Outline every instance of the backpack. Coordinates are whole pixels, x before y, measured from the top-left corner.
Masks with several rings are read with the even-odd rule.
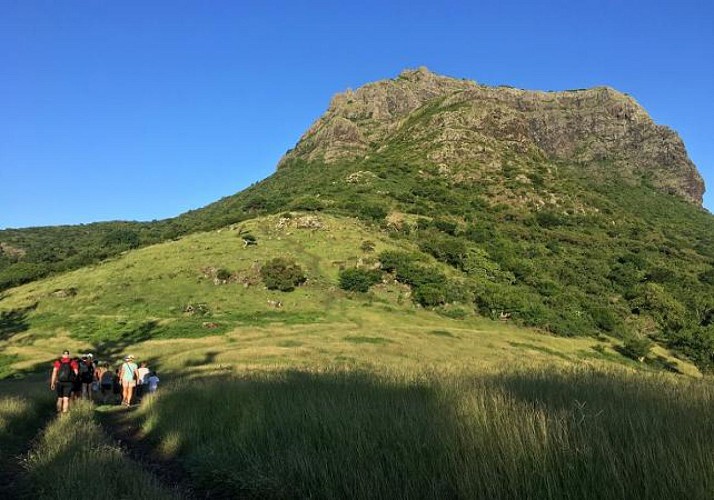
[[[93,380],[93,365],[84,361],[81,361],[79,367],[79,372],[80,378],[83,383],[91,383]]]
[[[60,361],[60,364],[58,372],[58,382],[73,382],[75,378],[75,373],[71,365],[71,361],[65,362]]]

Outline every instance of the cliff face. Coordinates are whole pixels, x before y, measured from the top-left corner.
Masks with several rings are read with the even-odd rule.
[[[507,164],[518,164],[527,159],[544,163],[568,162],[584,169],[609,169],[624,180],[645,180],[660,190],[677,195],[695,204],[701,205],[704,186],[701,176],[687,155],[683,142],[672,129],[655,124],[643,108],[632,98],[607,87],[573,91],[553,92],[528,91],[504,87],[486,87],[473,82],[440,76],[421,68],[401,73],[396,79],[377,82],[334,96],[325,115],[316,121],[281,162],[294,158],[331,163],[341,160],[359,159],[399,143],[405,158],[414,158],[433,163],[446,175],[476,179],[499,172]]]

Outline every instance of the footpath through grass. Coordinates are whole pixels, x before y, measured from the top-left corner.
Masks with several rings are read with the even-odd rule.
[[[54,419],[41,434],[25,461],[26,472],[23,478],[22,494],[30,499],[77,498],[81,491],[90,491],[93,498],[120,499],[126,498],[150,500],[180,498],[180,493],[171,491],[159,484],[158,480],[136,463],[130,460],[116,443],[109,439],[95,419],[93,405],[80,402],[75,404],[69,414]]]
[[[337,371],[259,373],[178,381],[146,401],[135,415],[147,438],[169,458],[180,459],[198,490],[217,497],[298,498],[662,498],[711,498],[714,487],[714,391],[710,381],[618,371],[566,368],[548,368],[479,374],[425,373],[374,373]]]

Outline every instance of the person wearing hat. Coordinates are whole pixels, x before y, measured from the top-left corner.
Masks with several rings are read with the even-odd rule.
[[[138,368],[134,360],[134,355],[129,355],[124,358],[124,362],[120,369],[119,377],[121,382],[123,399],[121,404],[125,406],[130,406],[134,389],[136,386],[138,375]]]
[[[57,413],[67,413],[69,410],[69,401],[72,394],[74,381],[78,378],[79,368],[78,363],[70,358],[69,350],[65,350],[60,358],[53,363],[53,369],[51,377],[50,389],[57,392]]]

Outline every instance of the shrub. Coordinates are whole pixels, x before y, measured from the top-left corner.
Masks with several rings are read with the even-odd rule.
[[[257,240],[255,236],[251,234],[247,233],[249,234],[244,234],[240,235],[245,247],[252,245],[257,245]]]
[[[649,352],[653,344],[647,337],[632,335],[626,339],[621,350],[622,354],[635,360],[642,362]]]
[[[453,222],[441,219],[435,219],[434,222],[434,226],[440,231],[448,234],[454,236],[456,235],[458,229],[458,225]]]
[[[555,227],[566,224],[567,220],[561,215],[557,213],[552,211],[543,210],[536,213],[535,218],[538,225],[545,228],[550,228]]]
[[[352,268],[340,271],[339,276],[339,282],[340,286],[343,290],[359,292],[363,293],[368,291],[369,287],[380,282],[381,280],[381,272],[377,270],[370,270],[359,268]]]
[[[609,308],[603,307],[592,307],[589,311],[596,326],[601,330],[608,332],[613,332],[618,325],[618,318]]]
[[[633,290],[633,296],[631,301],[631,305],[634,309],[648,312],[659,324],[664,329],[676,331],[682,328],[686,323],[686,309],[684,305],[678,301],[661,285],[654,283],[646,283]]]
[[[231,272],[226,269],[218,269],[216,273],[216,277],[218,280],[225,281],[229,280],[231,276]]]
[[[44,265],[26,262],[18,262],[0,271],[0,289],[4,289],[23,284],[45,276],[49,273],[49,269]]]
[[[398,281],[409,285],[413,287],[418,287],[433,284],[443,284],[446,280],[446,276],[437,269],[413,263],[397,269],[396,277]]]
[[[467,254],[468,249],[463,240],[453,237],[444,235],[432,234],[422,240],[419,244],[421,250],[432,255],[438,260],[448,264],[453,267],[463,269]]]
[[[136,231],[126,228],[116,228],[107,232],[104,237],[104,245],[109,246],[114,246],[131,249],[136,248],[140,245],[140,238]]]
[[[325,208],[324,202],[318,198],[314,196],[307,195],[296,199],[290,204],[290,208],[294,210],[315,211],[319,211]]]
[[[448,318],[462,320],[460,319],[465,319],[468,315],[468,311],[465,309],[456,307],[458,308],[442,308],[436,311],[438,314]]]
[[[297,263],[286,258],[279,257],[271,260],[265,263],[260,270],[261,276],[267,288],[271,290],[292,291],[298,286],[306,280],[305,274],[302,268]]]
[[[446,304],[446,298],[447,292],[443,284],[431,283],[416,287],[413,296],[414,301],[425,307],[434,307]]]
[[[388,251],[381,252],[378,257],[380,262],[381,267],[384,271],[391,272],[395,271],[400,268],[404,268],[416,262],[416,257],[411,253],[400,251],[386,250]]]
[[[369,240],[366,240],[361,243],[360,249],[363,251],[368,253],[374,251],[375,247],[375,243],[374,242]]]
[[[371,203],[364,203],[356,207],[356,213],[359,218],[365,220],[379,221],[384,219],[388,215],[388,210],[385,206],[381,204]]]

